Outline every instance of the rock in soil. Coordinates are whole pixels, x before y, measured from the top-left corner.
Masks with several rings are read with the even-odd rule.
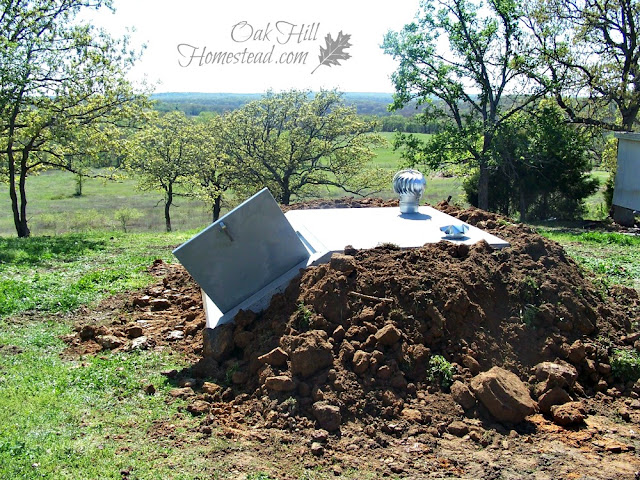
[[[195,393],[191,387],[185,387],[183,388],[178,388],[172,389],[169,393],[170,396],[178,398],[187,398],[191,397],[195,395]]]
[[[330,432],[338,430],[342,421],[340,410],[340,408],[334,405],[327,404],[326,402],[320,401],[313,404],[313,414],[317,421],[319,427]]]
[[[296,386],[294,382],[291,377],[281,375],[279,376],[267,377],[265,381],[265,387],[271,390],[278,392],[289,392],[295,390]]]
[[[324,447],[321,443],[317,442],[313,442],[310,449],[311,453],[315,456],[322,456],[324,453]]]
[[[456,436],[461,437],[465,435],[469,432],[469,427],[464,422],[460,421],[454,421],[447,426],[447,431],[451,434]]]
[[[584,406],[581,402],[571,402],[560,405],[551,406],[551,413],[555,423],[562,426],[569,426],[578,425],[583,423],[586,415],[586,410]]]
[[[455,381],[450,389],[453,400],[460,404],[466,411],[476,405],[476,399],[471,391],[468,386],[460,381]]]
[[[475,395],[496,419],[501,422],[517,424],[536,411],[536,405],[529,395],[529,391],[525,384],[514,374],[499,367],[494,367],[490,370],[482,373],[472,379],[471,387]]]
[[[206,414],[210,411],[211,406],[208,402],[201,400],[195,400],[187,406],[187,410],[192,414],[198,416]]]
[[[552,407],[557,405],[561,405],[571,401],[571,397],[565,390],[560,387],[556,386],[542,394],[538,399],[538,405],[541,412],[545,413],[549,413]]]
[[[289,358],[286,352],[282,348],[278,347],[269,352],[257,358],[261,363],[270,365],[278,367],[286,365],[288,358]]]
[[[536,379],[541,382],[547,382],[547,386],[550,388],[555,386],[572,388],[579,374],[573,365],[548,362],[543,362],[535,366],[535,371]]]
[[[125,341],[124,339],[111,335],[103,335],[96,338],[97,342],[106,350],[113,350],[118,348],[124,345]]]
[[[234,326],[231,322],[226,324],[218,325],[215,329],[205,328],[203,334],[203,353],[205,357],[210,357],[221,363],[230,356],[234,348],[234,342],[233,338]]]
[[[291,370],[292,374],[307,377],[321,369],[332,365],[333,361],[332,346],[327,340],[327,333],[321,330],[313,330],[294,337],[289,337],[282,340],[288,346],[291,363]]]

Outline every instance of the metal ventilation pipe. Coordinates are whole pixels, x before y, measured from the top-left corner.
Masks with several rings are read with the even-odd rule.
[[[393,178],[393,188],[395,193],[399,195],[400,203],[400,209],[401,213],[418,213],[419,204],[426,187],[426,180],[423,174],[417,170],[409,169],[405,169],[396,173]]]

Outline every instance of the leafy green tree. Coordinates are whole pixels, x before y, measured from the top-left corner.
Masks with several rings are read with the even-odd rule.
[[[399,135],[396,145],[405,147],[404,157],[412,164],[423,163],[433,168],[439,168],[446,162],[463,163],[479,170],[478,201],[480,208],[487,209],[489,205],[489,179],[494,141],[501,124],[510,117],[544,94],[545,89],[529,81],[530,71],[536,67],[529,63],[526,43],[522,41],[522,13],[516,0],[490,0],[483,7],[478,0],[424,0],[417,21],[407,25],[399,32],[390,32],[384,37],[383,50],[401,63],[392,77],[396,91],[392,108],[398,109],[414,100],[424,108],[423,119],[440,118],[449,120],[448,125],[425,143],[411,136]],[[444,45],[443,39],[448,40],[448,45]]]
[[[574,218],[584,212],[584,199],[597,191],[598,181],[590,176],[591,164],[588,148],[590,141],[590,134],[585,128],[567,123],[561,110],[549,101],[545,101],[532,114],[521,112],[502,123],[499,133],[500,142],[495,142],[493,154],[498,158],[496,162],[500,167],[491,173],[489,183],[492,193],[490,209],[509,215],[519,211],[521,221],[532,219],[542,220],[551,217]],[[466,179],[464,186],[468,200],[477,206],[477,188],[478,174]]]
[[[319,91],[312,98],[310,92],[293,90],[280,93],[268,93],[260,100],[252,102],[226,116],[224,123],[223,153],[236,165],[243,184],[236,187],[241,193],[252,193],[265,186],[269,188],[277,200],[284,204],[289,204],[293,196],[300,198],[315,193],[318,187],[336,186],[349,193],[360,194],[372,189],[379,189],[386,179],[380,170],[370,168],[368,164],[375,154],[370,148],[385,143],[381,136],[371,133],[374,125],[357,116],[354,108],[345,106],[340,94],[334,91]]]
[[[137,110],[136,102],[142,102],[144,98],[136,94],[124,76],[134,57],[128,53],[126,40],[117,41],[88,25],[81,25],[76,20],[77,14],[84,8],[96,8],[110,5],[109,0],[0,0],[0,156],[0,178],[8,182],[13,216],[18,237],[26,237],[30,235],[27,219],[27,176],[44,168],[62,168],[73,172],[78,159],[114,148],[114,144],[105,142],[112,137],[111,132],[135,118]],[[93,140],[79,144],[69,141],[81,131],[82,135]]]
[[[172,232],[171,217],[171,210],[175,197],[187,193],[178,191],[179,187],[188,187],[198,165],[207,154],[204,148],[206,140],[198,126],[182,112],[174,111],[150,120],[146,127],[136,134],[133,140],[130,157],[127,163],[128,168],[139,177],[139,186],[142,190],[163,192],[163,200],[166,231]]]
[[[599,126],[611,130],[632,131],[637,124],[640,107],[640,0],[539,0],[531,3],[528,9],[528,22],[536,40],[539,58],[547,67],[540,80],[551,87],[558,103],[573,122]]]
[[[195,159],[196,163],[194,173],[190,179],[192,186],[191,191],[193,196],[208,205],[212,213],[212,218],[214,222],[219,218],[222,207],[224,194],[242,179],[238,172],[238,168],[230,161],[223,146],[225,139],[222,134],[224,130],[222,117],[205,115],[196,122],[196,127],[199,132],[199,137],[202,138],[200,155]]]

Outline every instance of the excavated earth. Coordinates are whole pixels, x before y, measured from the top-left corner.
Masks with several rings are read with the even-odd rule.
[[[186,400],[186,410],[202,419],[195,435],[203,441],[218,434],[238,441],[242,447],[212,455],[212,461],[226,461],[228,478],[239,478],[257,464],[275,478],[296,478],[296,468],[319,468],[340,476],[398,477],[403,478],[470,478],[601,479],[640,478],[640,381],[621,381],[612,365],[614,350],[640,350],[640,301],[635,290],[620,286],[604,291],[554,242],[541,237],[528,227],[476,209],[462,210],[442,202],[436,208],[509,241],[512,247],[496,251],[483,241],[471,247],[445,242],[404,250],[388,244],[371,250],[356,250],[348,246],[327,264],[305,269],[262,313],[240,312],[234,322],[210,331],[205,324],[199,288],[181,266],[156,261],[150,270],[160,281],[143,291],[108,299],[95,309],[80,312],[76,332],[67,338],[67,355],[94,354],[103,350],[170,349],[186,356],[193,366],[181,372],[165,372],[176,384],[167,401]],[[288,208],[349,208],[396,205],[395,201],[343,199],[313,202]],[[164,436],[173,419],[159,425],[149,435]]]

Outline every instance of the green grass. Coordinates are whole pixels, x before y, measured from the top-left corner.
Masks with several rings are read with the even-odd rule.
[[[597,281],[602,283],[606,287],[613,284],[621,284],[633,287],[640,290],[640,237],[616,233],[598,232],[572,232],[547,230],[543,229],[539,231],[545,236],[562,244],[569,255],[585,268],[595,274]]]
[[[630,350],[615,349],[613,355],[611,362],[612,372],[618,378],[624,381],[629,381],[636,382],[640,377],[640,355],[638,352]]]
[[[426,203],[435,204],[451,196],[453,202],[462,205],[467,205],[463,197],[462,182],[462,178],[450,177],[444,177],[440,175],[427,172],[423,172],[427,177],[427,187],[423,199]],[[399,151],[394,151],[393,146],[393,140],[396,133],[385,132],[380,133],[387,140],[388,145],[376,150],[377,155],[374,159],[374,164],[378,167],[389,171],[389,181],[391,181],[393,174],[402,168],[402,161]],[[394,198],[395,196],[390,185],[388,190],[378,195],[384,198]],[[428,138],[430,134],[413,134],[424,140]]]
[[[168,245],[177,245],[190,237],[189,232],[174,234],[126,234],[118,233],[67,234],[54,237],[34,237],[27,239],[0,237],[0,317],[25,311],[56,312],[69,311],[81,305],[96,301],[107,295],[140,288],[151,280],[146,270],[155,258],[173,259]]]
[[[180,368],[182,362],[165,354],[151,352],[112,354],[66,362],[59,355],[63,347],[58,336],[68,332],[69,326],[56,321],[38,321],[26,323],[0,323],[0,345],[16,345],[23,351],[14,355],[0,354],[0,479],[122,479],[122,470],[129,470],[132,479],[190,479],[207,469],[203,445],[179,448],[161,436],[151,438],[154,422],[174,421],[184,403],[180,400],[170,405],[166,401],[168,390],[173,386],[158,372],[168,368]],[[196,420],[187,417],[177,422],[176,435],[184,437],[187,444]],[[151,382],[158,391],[152,396],[144,394],[143,386]],[[184,465],[177,470],[174,465]]]
[[[584,218],[591,220],[602,220],[608,217],[608,213],[604,196],[604,192],[606,188],[606,183],[609,177],[609,172],[601,170],[593,170],[590,175],[599,181],[599,188],[597,192],[585,200],[586,213]]]
[[[167,393],[172,386],[160,371],[186,365],[182,357],[156,351],[109,354],[67,361],[60,356],[64,346],[60,337],[71,332],[72,326],[66,318],[52,312],[68,312],[80,305],[91,305],[106,295],[142,287],[153,280],[145,271],[154,258],[171,259],[171,246],[183,242],[190,234],[116,234],[63,235],[56,237],[35,237],[27,239],[0,239],[0,306],[2,313],[0,320],[0,479],[122,479],[121,471],[128,471],[131,479],[178,479],[211,478],[203,473],[211,469],[204,454],[229,445],[216,439],[203,442],[191,431],[198,421],[178,412],[185,402],[166,403]],[[152,434],[155,421],[170,421],[175,424],[176,441]],[[157,389],[156,395],[150,396],[143,393],[143,386],[150,383]],[[31,311],[29,315],[11,316],[27,310]]]
[[[147,232],[164,230],[164,215],[161,192],[143,192],[136,189],[136,179],[124,179],[116,181],[89,178],[85,179],[82,196],[75,196],[75,176],[68,172],[50,170],[27,178],[28,220],[33,235],[53,235],[69,232],[84,232],[94,230],[108,231],[121,229],[121,222],[117,217],[117,212],[125,206],[142,212],[142,216],[131,221],[127,226],[128,231]],[[210,214],[201,202],[184,198],[177,198],[171,211],[174,230],[195,229],[210,222]],[[0,184],[0,235],[15,235],[15,230],[7,184]]]

